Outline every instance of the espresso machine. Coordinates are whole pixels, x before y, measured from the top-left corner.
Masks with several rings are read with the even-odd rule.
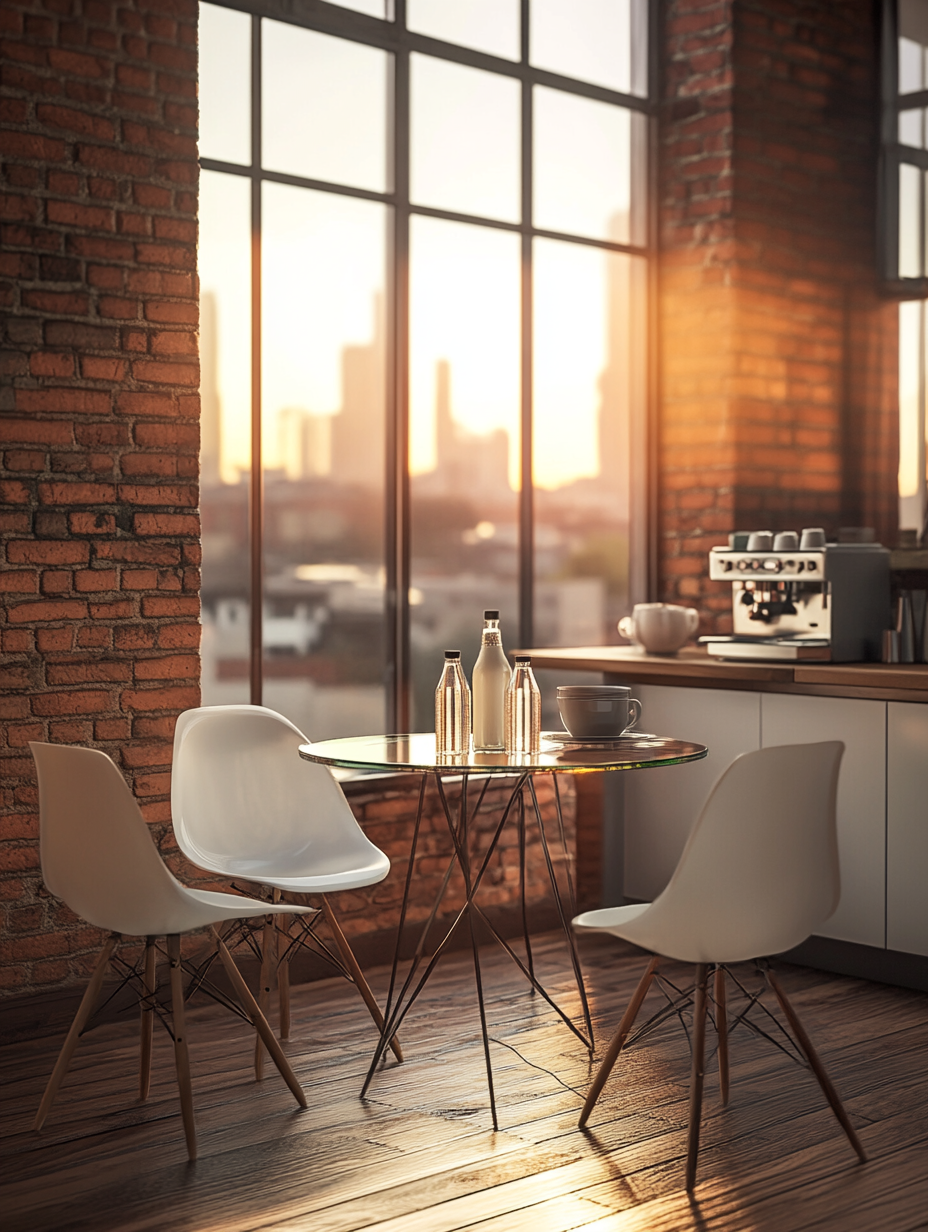
[[[727,659],[802,660],[841,662],[877,661],[881,657],[882,631],[891,626],[890,551],[875,543],[826,543],[824,533],[816,527],[801,534],[758,532],[747,538],[747,547],[712,548],[709,555],[710,579],[732,583],[733,633],[729,636],[701,637],[710,655]]]

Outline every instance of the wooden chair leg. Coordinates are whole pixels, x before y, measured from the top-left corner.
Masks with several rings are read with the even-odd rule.
[[[766,972],[767,981],[774,992],[786,1018],[826,1098],[849,1141],[862,1163],[867,1162],[867,1156],[838,1095],[799,1018],[773,972],[769,968]]]
[[[271,977],[274,939],[274,916],[266,915],[264,923],[261,951],[262,956],[260,969],[258,1003],[265,1019],[269,1010],[271,987]],[[254,1064],[256,1080],[261,1080],[263,1076],[264,1056],[260,1033],[255,1040]]]
[[[701,1115],[704,1072],[708,964],[697,963],[692,1048],[692,1063],[685,1187],[688,1192],[692,1191],[695,1185],[701,1123]]]
[[[256,1030],[262,1039],[281,1075],[287,1083],[300,1106],[305,1108],[307,1104],[305,1095],[260,1007],[248,988],[235,962],[217,930],[213,926],[212,931],[218,945],[220,957],[242,1007],[251,1017]]]
[[[321,894],[322,908],[326,922],[332,934],[343,960],[348,968],[378,1030],[382,1033],[384,1026],[383,1015],[333,911],[325,896]],[[399,1040],[394,1036],[390,1041],[390,1046],[396,1057],[397,1061],[402,1062],[404,1057]]]
[[[714,996],[716,1007],[720,1091],[723,1105],[727,1105],[729,1098],[729,1066],[726,987],[724,968],[720,965],[715,968],[714,983]]]
[[[291,1020],[290,993],[290,973],[289,956],[284,953],[290,940],[288,929],[289,917],[277,916],[275,933],[276,945],[276,963],[278,986],[279,1016],[279,1035],[282,1040],[288,1040],[290,1036]]]
[[[198,1157],[188,1050],[186,1034],[183,977],[180,950],[180,936],[175,934],[167,937],[167,945],[170,964],[170,975],[175,1065],[179,1090],[183,1123],[189,1159],[193,1162]]]
[[[119,939],[119,934],[110,934],[104,945],[55,1065],[36,1115],[34,1126],[36,1133],[41,1130],[67,1071],[81,1033],[89,1020],[99,996],[110,958]]]
[[[150,1001],[156,990],[156,959],[155,938],[149,936],[146,940],[144,959],[143,978],[144,999],[140,1003],[140,1059],[139,1098],[142,1102],[147,1099],[150,1091],[150,1084],[154,1014]]]
[[[585,1101],[579,1121],[579,1128],[584,1127],[612,1070],[636,1019],[648,991],[659,961],[655,956],[650,962],[625,1012],[616,1033],[611,1041]]]

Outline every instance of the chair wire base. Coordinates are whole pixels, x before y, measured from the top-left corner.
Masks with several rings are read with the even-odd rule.
[[[751,991],[726,964],[713,964],[714,986],[709,979],[710,964],[697,964],[695,983],[683,989],[657,970],[660,957],[653,957],[600,1064],[580,1115],[579,1126],[584,1128],[622,1050],[642,1040],[671,1017],[678,1017],[688,1041],[692,1057],[686,1179],[686,1190],[691,1191],[695,1186],[704,1075],[706,1070],[705,1031],[707,1018],[716,1032],[722,1102],[728,1103],[728,1041],[734,1029],[743,1026],[787,1055],[792,1061],[813,1073],[835,1116],[862,1164],[867,1157],[838,1095],[799,1018],[767,959],[754,960],[754,967],[765,982],[758,991]],[[666,1002],[633,1032],[633,1025],[651,985],[655,980]],[[747,1004],[729,1021],[725,977],[731,978]],[[760,999],[766,987],[773,991],[788,1025],[789,1030]],[[760,1010],[776,1029],[777,1035],[748,1018],[754,1009]],[[692,1005],[692,1033],[688,1030],[684,1011]]]
[[[140,1100],[146,1099],[149,1093],[151,1057],[151,1029],[156,1016],[172,1038],[186,1144],[191,1163],[198,1157],[184,1008],[192,993],[200,989],[253,1026],[270,1052],[275,1065],[301,1107],[306,1107],[306,1098],[267,1021],[240,974],[219,931],[211,928],[218,949],[198,966],[182,958],[180,934],[169,934],[163,947],[155,937],[147,937],[141,957],[132,964],[115,952],[123,936],[114,932],[107,937],[47,1085],[34,1122],[35,1132],[41,1131],[81,1037],[100,1022],[100,1014],[124,988],[132,987],[138,996],[140,1012]],[[207,976],[216,955],[220,956],[239,1003],[232,1002]],[[170,1012],[158,1000],[157,961],[159,952],[168,960],[171,992]],[[102,1002],[98,1004],[106,973],[112,966],[121,977]],[[183,983],[185,974],[190,977],[186,990]]]

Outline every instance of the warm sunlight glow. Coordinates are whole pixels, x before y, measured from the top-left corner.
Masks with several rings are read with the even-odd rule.
[[[899,424],[900,440],[898,480],[900,497],[913,497],[919,492],[919,434],[924,431],[924,418],[923,395],[919,385],[921,337],[923,314],[922,304],[916,300],[899,304]]]

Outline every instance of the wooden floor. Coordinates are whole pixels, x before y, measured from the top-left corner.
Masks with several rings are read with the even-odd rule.
[[[61,1038],[32,1041],[0,1048],[0,1226],[4,1231],[277,1230],[316,1232],[446,1232],[477,1227],[482,1232],[684,1232],[688,1229],[905,1232],[928,1228],[928,995],[787,967],[781,972],[871,1158],[861,1167],[808,1072],[742,1027],[732,1037],[732,1102],[721,1109],[714,1060],[709,1062],[699,1178],[694,1200],[683,1191],[689,1052],[679,1021],[671,1021],[621,1059],[586,1132],[577,1130],[577,1117],[592,1071],[585,1050],[537,997],[528,996],[517,971],[498,950],[487,949],[484,964],[501,1130],[491,1131],[470,961],[463,953],[446,958],[404,1027],[405,1064],[390,1060],[363,1103],[357,1097],[375,1037],[355,990],[340,980],[295,988],[294,1029],[287,1051],[309,1098],[302,1112],[272,1068],[259,1086],[251,1079],[252,1036],[246,1024],[208,1002],[188,1013],[201,1158],[187,1164],[168,1037],[157,1026],[152,1094],[145,1106],[135,1101],[135,1021],[102,1026],[85,1038],[41,1137],[30,1126]],[[600,1054],[643,968],[642,954],[596,937],[582,941]],[[567,1004],[578,1006],[561,945],[540,938],[540,967]],[[374,971],[371,984],[382,997],[387,972]],[[644,1010],[657,1008],[661,997],[652,990]]]

